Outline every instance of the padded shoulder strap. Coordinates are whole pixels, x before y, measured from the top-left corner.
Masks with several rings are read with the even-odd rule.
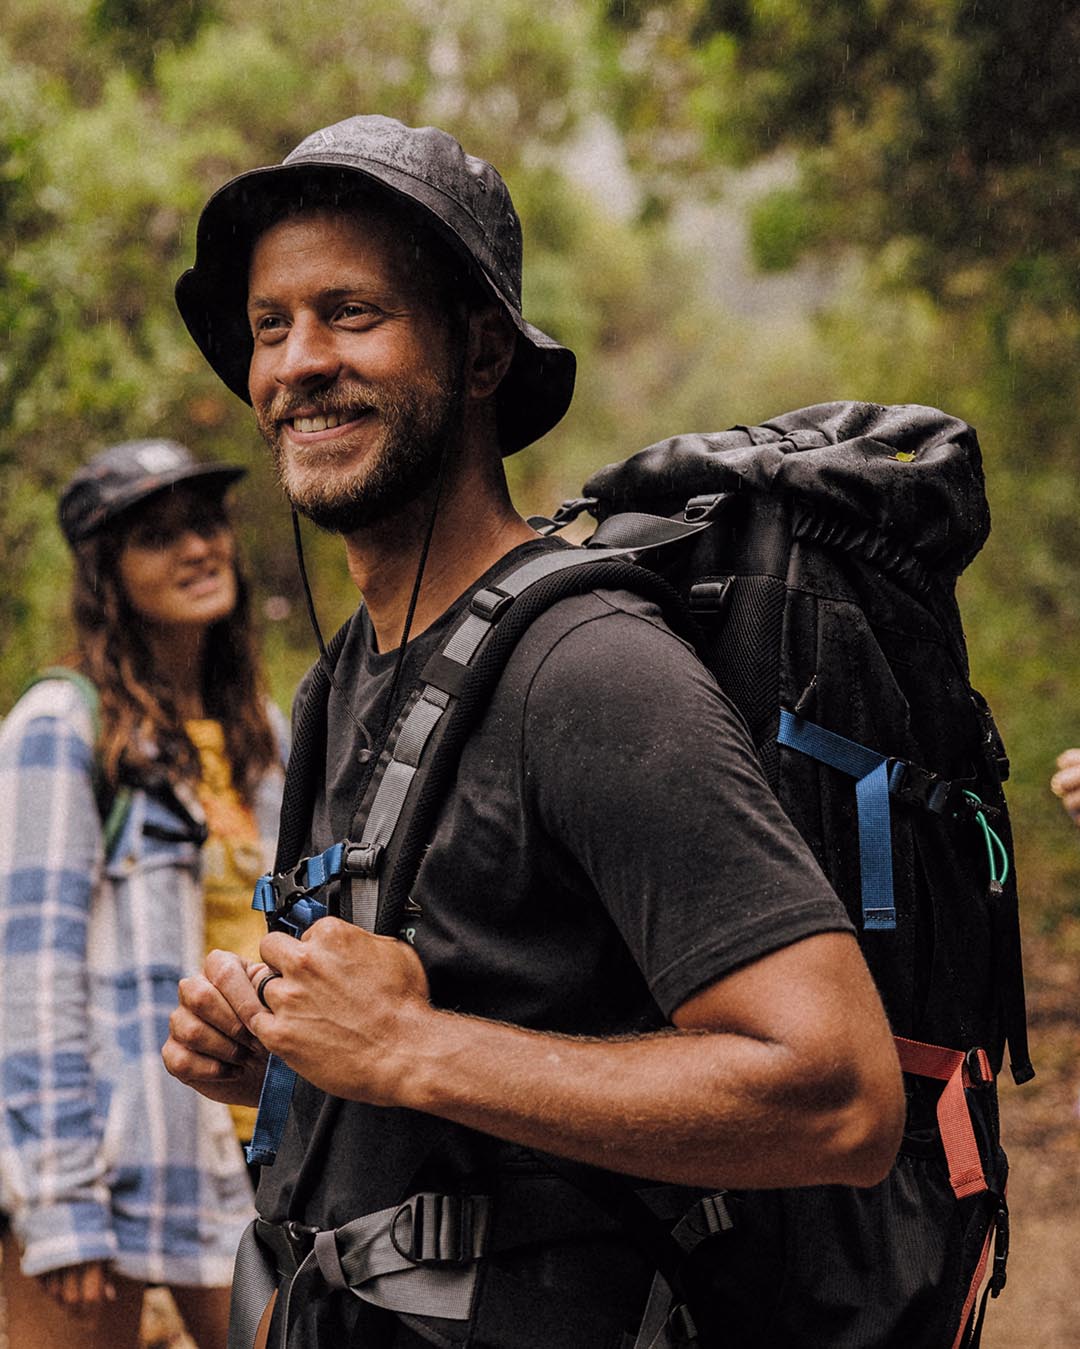
[[[332,670],[351,627],[351,618],[336,633],[327,647],[326,660],[320,660],[314,668],[305,698],[297,717],[285,776],[274,870],[279,873],[296,865],[305,846],[310,828],[317,776],[324,762],[328,698],[332,683]]]
[[[405,904],[437,811],[451,785],[465,741],[489,703],[494,687],[520,638],[535,619],[562,598],[599,588],[632,590],[656,602],[669,623],[685,635],[693,635],[694,625],[676,592],[663,579],[614,549],[569,549],[532,558],[475,595],[463,619],[424,669],[416,708],[426,701],[443,704],[438,735],[430,736],[430,748],[418,765],[391,828],[381,822],[387,846],[386,864],[381,871],[376,932],[394,935],[400,930]],[[376,814],[377,799],[368,818],[370,824]]]
[[[96,684],[82,672],[66,666],[51,666],[43,669],[28,681],[23,692],[37,684],[52,680],[63,680],[77,689],[90,714],[94,749],[92,772],[92,788],[102,824],[103,847],[106,858],[110,857],[123,829],[132,804],[132,790],[123,784],[114,790],[107,780],[102,769],[97,749],[101,729],[100,720],[100,696]]]
[[[317,856],[298,859],[310,826],[310,814],[324,757],[329,674],[317,667],[300,715],[286,782],[276,873],[262,879],[255,904],[280,924],[293,904],[322,890],[331,880],[340,882],[339,914],[378,934],[399,934],[406,904],[438,808],[452,781],[464,742],[482,713],[517,641],[536,617],[561,598],[600,587],[632,590],[654,600],[673,627],[692,637],[695,627],[676,592],[658,575],[629,561],[619,550],[568,548],[544,553],[514,567],[472,596],[469,606],[438,651],[429,659],[384,743],[367,788],[365,805],[354,821],[350,836]],[[344,639],[342,631],[328,649],[335,657]]]

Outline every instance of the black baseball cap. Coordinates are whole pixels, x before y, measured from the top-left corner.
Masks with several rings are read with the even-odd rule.
[[[228,487],[248,471],[236,465],[200,463],[184,445],[170,439],[143,439],[120,443],[104,449],[76,472],[61,493],[58,512],[61,529],[71,546],[91,537],[139,502],[178,484],[190,485],[219,499]]]
[[[177,280],[176,300],[185,324],[211,366],[231,391],[249,403],[248,376],[253,343],[246,316],[247,269],[252,246],[274,200],[298,200],[313,174],[363,180],[418,209],[420,218],[446,242],[511,319],[518,333],[514,358],[497,394],[497,416],[503,452],[512,453],[542,436],[562,418],[572,399],[576,368],[574,353],[525,320],[521,311],[522,240],[520,222],[505,184],[491,164],[467,154],[452,136],[434,127],[412,128],[384,115],[354,116],[307,136],[280,164],[254,169],[231,180],[213,195],[202,212],[197,229],[195,264]]]

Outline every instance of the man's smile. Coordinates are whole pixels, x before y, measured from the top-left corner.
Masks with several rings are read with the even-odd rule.
[[[310,443],[334,438],[355,428],[372,415],[375,410],[370,407],[361,407],[341,412],[313,413],[305,415],[295,415],[281,420],[280,424],[292,440],[298,443]]]

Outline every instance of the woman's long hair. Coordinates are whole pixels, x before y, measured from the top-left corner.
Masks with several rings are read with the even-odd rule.
[[[151,650],[143,635],[144,625],[129,600],[118,572],[126,532],[119,527],[104,531],[75,546],[75,573],[72,603],[79,668],[96,684],[100,697],[99,765],[108,784],[150,782],[165,770],[171,780],[183,780],[196,787],[200,777],[199,757],[187,734],[167,683],[155,668]],[[237,601],[232,612],[208,628],[200,684],[206,715],[221,722],[235,787],[246,804],[251,805],[259,779],[281,758],[268,717],[260,663],[250,620],[249,586],[236,561]]]

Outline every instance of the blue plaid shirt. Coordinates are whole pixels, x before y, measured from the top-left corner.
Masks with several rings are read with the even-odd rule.
[[[0,727],[0,1202],[23,1249],[23,1271],[31,1275],[89,1260],[107,1259],[117,1272],[134,1280],[209,1286],[228,1284],[238,1238],[253,1212],[250,1186],[227,1106],[208,1101],[168,1076],[159,1057],[181,977],[202,967],[204,933],[198,845],[175,837],[184,825],[164,803],[138,791],[118,842],[106,859],[92,786],[93,732],[89,713],[77,688],[64,680],[33,685]],[[276,771],[263,784],[255,811],[265,840],[274,839],[282,776]]]

